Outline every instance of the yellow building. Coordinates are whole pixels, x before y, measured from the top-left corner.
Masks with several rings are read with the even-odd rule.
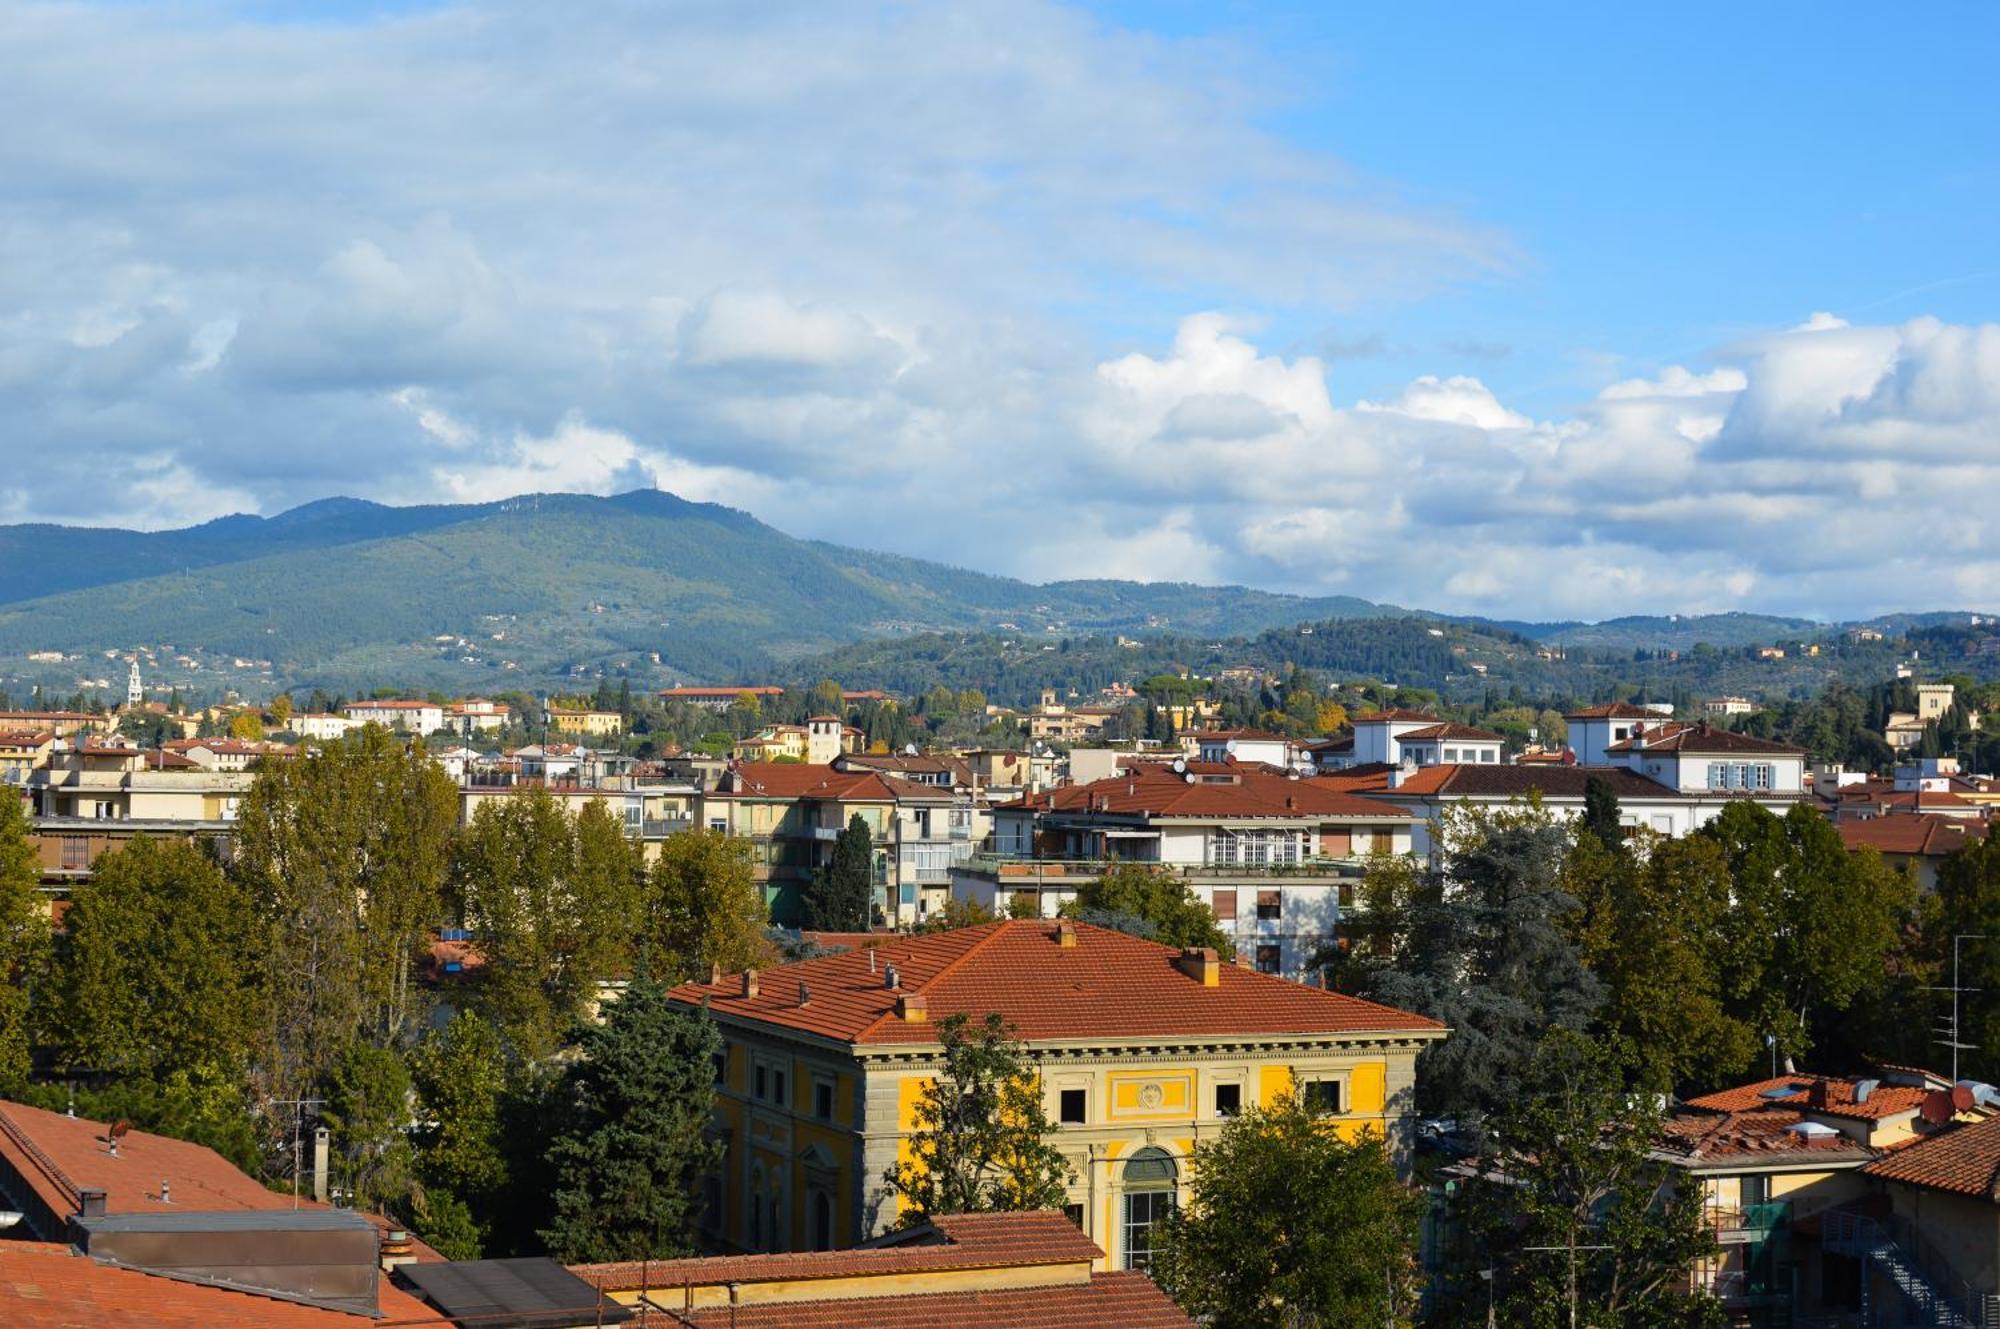
[[[568,709],[551,707],[548,712],[550,724],[557,732],[598,737],[619,735],[623,730],[623,716],[618,712],[581,709]]]
[[[706,1198],[713,1239],[724,1246],[763,1251],[829,1249],[852,1244],[894,1226],[899,1212],[883,1176],[907,1151],[915,1109],[942,1062],[937,1023],[954,1014],[1003,1016],[1038,1067],[1048,1115],[1061,1128],[1054,1141],[1070,1162],[1069,1214],[1104,1251],[1105,1268],[1145,1267],[1152,1225],[1185,1196],[1195,1145],[1215,1137],[1232,1115],[1295,1088],[1321,1105],[1344,1135],[1381,1131],[1400,1148],[1406,1143],[1417,1053],[1447,1031],[1419,1016],[1218,962],[1212,950],[1181,952],[1118,932],[1077,924],[1018,920],[885,941],[879,946],[679,987],[673,997],[689,1007],[706,1005],[722,1031],[727,1053],[718,1075],[717,1115],[727,1154]]]

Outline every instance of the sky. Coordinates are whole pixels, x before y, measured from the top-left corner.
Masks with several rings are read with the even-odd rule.
[[[654,486],[747,510],[785,531],[1029,578],[1110,577],[1238,583],[1520,619],[1748,609],[1844,620],[1896,609],[2000,607],[2000,215],[2000,7],[1947,3],[1904,14],[1858,4],[1632,6],[1117,2],[425,4],[0,4],[0,519],[161,528],[347,494],[397,504]]]

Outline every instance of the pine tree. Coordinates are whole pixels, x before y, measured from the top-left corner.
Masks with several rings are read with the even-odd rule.
[[[873,840],[866,820],[856,812],[835,839],[829,862],[816,872],[803,895],[803,925],[810,929],[832,931],[866,931],[870,924],[873,877]]]
[[[915,1107],[907,1158],[890,1167],[883,1179],[902,1204],[905,1223],[938,1214],[1053,1208],[1064,1204],[1071,1169],[1048,1137],[1057,1131],[1044,1110],[1036,1069],[999,1015],[990,1013],[977,1026],[963,1013],[941,1020],[938,1030],[944,1061],[939,1075],[925,1087]]]
[[[551,1254],[568,1262],[599,1262],[671,1257],[688,1253],[699,1212],[698,1180],[721,1165],[722,1148],[711,1136],[713,1062],[723,1045],[711,1019],[670,1006],[666,989],[642,967],[601,1025],[585,1026],[578,1034],[580,1056],[566,1070],[558,1095],[561,1123],[548,1151],[548,1163],[557,1181],[552,1222],[540,1233]]]
[[[1585,781],[1581,826],[1597,839],[1607,851],[1617,853],[1624,843],[1624,832],[1620,818],[1620,808],[1616,793],[1609,781],[1600,775],[1592,774]]]

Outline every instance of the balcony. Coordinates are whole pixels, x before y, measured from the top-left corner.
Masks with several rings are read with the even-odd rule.
[[[1039,858],[999,854],[975,854],[961,865],[967,869],[1010,879],[1088,880],[1100,877],[1113,866],[1137,866],[1189,878],[1242,879],[1300,878],[1305,879],[1358,880],[1365,875],[1366,860],[1358,858],[1315,858],[1287,864],[1201,864],[1167,863],[1145,860],[1082,860]]]
[[[1722,1244],[1764,1241],[1774,1232],[1789,1226],[1791,1211],[1790,1201],[1774,1201],[1733,1207],[1709,1206],[1704,1209],[1705,1223]]]
[[[678,817],[676,818],[648,818],[636,823],[637,835],[644,840],[657,840],[689,830],[694,824],[692,818]],[[633,824],[628,822],[628,830],[633,828]]]

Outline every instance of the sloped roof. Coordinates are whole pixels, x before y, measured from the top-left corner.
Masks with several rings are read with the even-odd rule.
[[[1866,1174],[1883,1179],[2000,1202],[2000,1116],[1979,1121],[1949,1124],[1928,1136],[1890,1152],[1863,1169]]]
[[[1661,712],[1627,702],[1611,702],[1586,707],[1566,714],[1564,718],[1570,720],[1614,719],[1660,720],[1664,718]]]
[[[1852,1119],[1874,1121],[1919,1109],[1927,1091],[1921,1087],[1877,1083],[1865,1103],[1856,1101],[1857,1083],[1855,1079],[1802,1073],[1766,1079],[1686,1100],[1689,1108],[1722,1112],[1740,1112],[1760,1108],[1810,1109],[1813,1113]],[[1824,1086],[1824,1103],[1812,1102],[1815,1086]]]
[[[351,1329],[371,1323],[367,1318],[240,1290],[203,1285],[98,1261],[60,1244],[0,1240],[0,1321],[13,1329],[81,1329],[98,1326],[146,1326],[157,1329]],[[406,1295],[383,1283],[383,1310],[400,1324],[448,1325]]]
[[[1764,1107],[1757,1110],[1680,1114],[1666,1121],[1661,1151],[1682,1157],[1692,1164],[1728,1159],[1748,1159],[1761,1162],[1781,1162],[1790,1155],[1806,1155],[1817,1161],[1831,1161],[1830,1156],[1868,1159],[1875,1153],[1846,1135],[1802,1134],[1790,1129],[1807,1120],[1798,1110]]]
[[[1456,723],[1443,723],[1403,733],[1398,741],[1452,740],[1459,741],[1470,740],[1500,743],[1505,741],[1502,735],[1475,727]]]
[[[808,1302],[783,1302],[749,1306],[707,1308],[681,1314],[702,1329],[849,1329],[862,1325],[883,1329],[1063,1329],[1190,1329],[1194,1324],[1146,1274],[1135,1270],[1093,1274],[1087,1283]]]
[[[937,1041],[936,1024],[950,1015],[998,1013],[1027,1042],[1128,1037],[1143,1038],[1442,1033],[1443,1026],[1424,1017],[1223,963],[1217,987],[1206,987],[1176,967],[1177,950],[1111,930],[1076,923],[1074,946],[1058,945],[1055,925],[1042,920],[1010,920],[898,939],[871,948],[781,965],[760,975],[758,996],[744,996],[741,976],[725,975],[720,983],[690,982],[673,989],[674,999],[692,1005],[708,1002],[717,1017],[766,1023],[855,1045],[929,1044]],[[907,994],[925,997],[929,1019],[911,1022],[895,1015],[896,998]],[[899,972],[899,990],[884,985],[890,964]],[[807,986],[809,1003],[799,1004],[799,984]]]
[[[1250,818],[1298,818],[1303,820],[1330,817],[1383,819],[1382,806],[1359,798],[1322,778],[1294,778],[1264,765],[1233,763],[1187,763],[1185,775],[1168,765],[1148,763],[1129,767],[1125,773],[1026,797],[1004,806],[1041,811],[1086,812],[1157,817]]]
[[[1605,779],[1620,798],[1652,800],[1690,797],[1653,779],[1621,766],[1578,766],[1483,764],[1447,764],[1423,767],[1404,778],[1397,788],[1378,787],[1371,796],[1392,800],[1398,796],[1479,797],[1524,797],[1535,790],[1547,798],[1582,798],[1590,777]]]
[[[1696,724],[1668,723],[1609,745],[1606,750],[1612,752],[1642,751],[1699,754],[1739,754],[1804,755],[1805,749],[1796,746],[1713,728],[1704,723]]]
[[[1943,857],[1988,834],[1988,825],[1980,820],[1927,813],[1895,813],[1871,818],[1841,821],[1836,825],[1843,842],[1849,850],[1870,846],[1883,853]]]
[[[728,1282],[789,1282],[1092,1262],[1104,1253],[1059,1211],[937,1216],[907,1241],[837,1250],[697,1257],[677,1260],[570,1266],[571,1271],[593,1286],[608,1291]]]
[[[205,1146],[137,1130],[123,1135],[114,1158],[107,1142],[109,1125],[13,1102],[0,1102],[0,1166],[10,1166],[58,1215],[75,1211],[79,1188],[104,1189],[109,1213],[211,1211],[291,1208],[291,1197],[272,1192]],[[161,1200],[157,1191],[163,1179],[171,1185],[172,1203]]]
[[[1388,709],[1362,713],[1352,718],[1352,724],[1381,723],[1394,721],[1409,722],[1438,723],[1440,718],[1431,713],[1403,708],[1390,708]]]
[[[731,774],[731,787],[717,792],[752,797],[867,802],[890,802],[902,800],[934,801],[951,798],[947,791],[873,771],[842,771],[829,764],[780,763],[741,763]]]

